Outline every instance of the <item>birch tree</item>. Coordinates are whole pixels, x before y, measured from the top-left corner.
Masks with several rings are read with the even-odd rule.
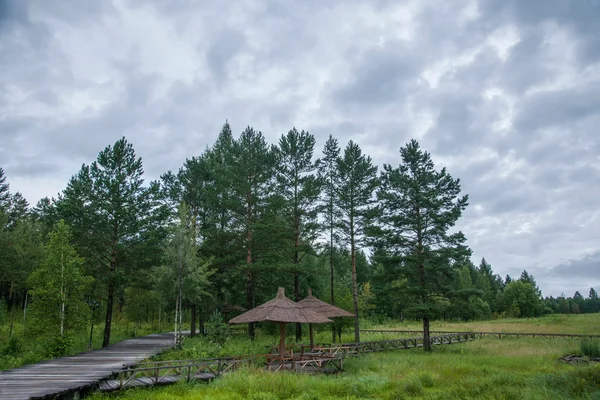
[[[32,330],[64,340],[68,333],[77,328],[89,314],[89,310],[85,300],[86,293],[93,280],[91,277],[85,276],[82,268],[83,260],[77,253],[70,241],[70,229],[62,219],[49,235],[49,240],[44,249],[44,257],[38,268],[33,271],[28,280],[32,296],[31,313],[35,323],[31,324]]]

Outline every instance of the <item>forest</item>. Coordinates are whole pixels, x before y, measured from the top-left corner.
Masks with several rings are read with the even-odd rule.
[[[113,321],[124,318],[136,324],[150,324],[157,329],[182,329],[183,324],[204,333],[207,319],[226,320],[273,297],[280,286],[296,302],[306,296],[309,287],[318,298],[353,312],[359,318],[334,325],[333,341],[336,328],[351,330],[359,342],[361,320],[422,320],[426,336],[430,320],[462,320],[531,317],[552,313],[599,313],[600,301],[593,287],[585,297],[577,291],[572,297],[544,298],[533,276],[524,270],[519,277],[499,277],[485,259],[473,264],[465,235],[454,227],[468,205],[468,196],[461,193],[460,179],[452,177],[445,168],[436,168],[430,155],[414,139],[399,149],[398,165],[377,166],[352,140],[344,147],[331,135],[320,152],[313,134],[293,129],[281,136],[277,144],[269,144],[261,132],[249,127],[236,137],[226,122],[214,143],[197,156],[185,160],[177,172],[167,171],[156,181],[145,180],[142,159],[136,155],[133,145],[123,138],[99,152],[97,159],[81,166],[56,197],[40,199],[33,208],[19,192],[11,192],[9,176],[0,167],[0,331],[8,337],[16,336],[15,323],[24,326],[21,334],[36,338],[58,355],[68,353],[72,336],[95,322],[103,329],[102,346],[110,344]],[[299,323],[295,330],[296,340],[301,340],[303,333]],[[255,336],[255,325],[247,325],[247,335]]]

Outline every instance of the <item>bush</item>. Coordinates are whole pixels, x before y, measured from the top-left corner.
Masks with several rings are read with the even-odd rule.
[[[72,342],[71,338],[66,335],[62,336],[57,336],[50,340],[47,347],[47,354],[49,358],[53,358],[60,357],[65,355],[69,352]]]
[[[217,344],[221,346],[227,341],[230,335],[229,329],[228,325],[224,323],[223,316],[216,310],[210,317],[207,322],[208,334],[210,341]]]
[[[583,339],[580,344],[580,349],[583,354],[589,357],[600,357],[600,341],[591,339]]]
[[[22,350],[22,346],[21,341],[16,337],[18,336],[12,335],[8,340],[6,345],[2,350],[2,355],[16,356],[20,354]]]

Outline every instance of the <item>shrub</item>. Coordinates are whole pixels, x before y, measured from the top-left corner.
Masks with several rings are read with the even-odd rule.
[[[210,317],[207,322],[208,334],[210,341],[217,344],[221,347],[228,339],[230,334],[228,325],[224,323],[223,316],[216,310]]]
[[[65,355],[69,352],[72,342],[71,338],[66,335],[62,336],[57,336],[51,339],[48,344],[47,349],[47,354],[49,358],[53,358],[60,357]]]
[[[8,340],[5,347],[2,350],[2,355],[5,355],[16,356],[20,354],[22,350],[22,346],[21,341],[16,337],[18,336],[12,335]]]

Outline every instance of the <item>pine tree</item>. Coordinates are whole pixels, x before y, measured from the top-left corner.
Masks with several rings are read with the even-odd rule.
[[[152,231],[160,226],[164,213],[157,204],[158,184],[152,182],[148,187],[144,186],[142,160],[136,156],[132,145],[124,137],[99,153],[97,160],[88,166],[84,164],[78,174],[72,178],[57,202],[58,215],[70,223],[79,246],[98,269],[95,274],[106,281],[107,289],[107,303],[103,346],[109,346],[115,294],[123,279],[123,268],[136,266],[136,261],[154,252],[140,251],[133,254],[140,243],[156,245],[159,241]]]
[[[335,139],[330,135],[323,148],[323,158],[319,161],[318,175],[323,185],[323,193],[321,206],[320,210],[324,217],[324,221],[323,228],[327,231],[329,242],[330,293],[330,304],[335,305],[334,278],[335,274],[334,267],[334,249],[335,235],[336,219],[339,213],[337,206],[337,186],[338,178],[337,161],[340,154],[340,150],[337,139]],[[335,325],[332,325],[332,339],[335,344],[336,339],[335,330]]]
[[[314,136],[304,131],[299,132],[294,128],[279,139],[277,178],[278,193],[283,199],[283,214],[288,234],[286,235],[292,243],[289,261],[292,265],[291,269],[294,276],[294,291],[295,301],[300,301],[300,282],[301,262],[305,255],[312,251],[312,244],[316,238],[318,227],[317,216],[318,212],[317,201],[320,195],[320,182],[314,174],[317,166],[313,159],[315,140]],[[296,328],[296,341],[300,341],[302,335],[301,324],[297,323]]]
[[[0,210],[7,210],[9,206],[10,198],[11,198],[9,185],[6,178],[5,173],[2,167],[0,167]]]
[[[350,141],[344,151],[343,157],[337,159],[337,171],[338,203],[341,216],[338,226],[344,238],[350,247],[352,278],[352,289],[355,318],[355,341],[360,342],[357,278],[356,259],[357,246],[363,241],[363,231],[367,223],[369,208],[373,203],[373,194],[378,185],[377,172],[377,167],[373,165],[370,157],[364,155],[358,145]]]
[[[436,300],[438,295],[444,295],[452,286],[451,278],[456,260],[463,259],[471,253],[464,247],[465,237],[461,232],[453,233],[449,232],[467,206],[468,196],[459,197],[460,191],[460,180],[455,180],[444,170],[436,171],[429,153],[422,150],[416,140],[412,140],[400,150],[402,161],[397,169],[385,164],[381,179],[382,183],[378,194],[380,216],[378,226],[372,232],[374,239],[387,249],[393,261],[397,263],[408,281],[408,285],[415,302],[411,310],[423,319],[424,347],[426,351],[430,350],[429,319],[435,314],[437,307]]]
[[[255,307],[255,297],[256,281],[260,268],[256,263],[259,253],[259,242],[257,235],[268,207],[269,199],[274,191],[274,170],[276,163],[276,152],[269,147],[262,133],[248,127],[242,133],[239,138],[232,143],[230,157],[226,161],[231,191],[231,210],[239,228],[240,238],[245,249],[245,263],[241,265],[246,278],[246,308],[250,309]],[[254,323],[249,323],[248,328],[248,335],[254,339]]]
[[[19,191],[11,195],[9,202],[8,215],[8,222],[9,228],[14,228],[18,222],[26,218],[28,218],[30,213],[29,208],[29,203]]]

